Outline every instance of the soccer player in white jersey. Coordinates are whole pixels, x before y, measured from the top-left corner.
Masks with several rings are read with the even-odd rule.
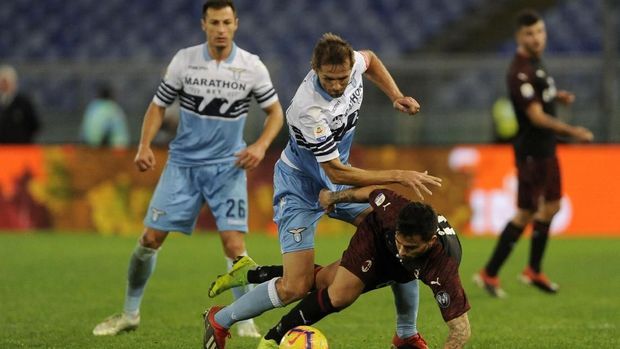
[[[122,331],[136,328],[140,320],[139,309],[146,284],[155,266],[157,253],[171,230],[190,235],[194,227],[200,210],[206,201],[214,215],[226,258],[230,268],[234,257],[247,254],[243,235],[247,232],[247,200],[246,171],[255,168],[262,160],[267,149],[283,125],[283,112],[266,67],[258,57],[238,47],[232,40],[239,24],[234,5],[231,0],[207,0],[203,7],[201,24],[207,39],[206,43],[180,50],[174,57],[145,115],[139,148],[134,162],[141,172],[156,168],[151,142],[162,124],[166,107],[170,106],[176,98],[180,98],[181,112],[177,135],[170,143],[169,157],[154,193],[144,221],[145,229],[130,259],[127,287],[123,312],[107,319],[94,328],[94,335],[114,335]],[[255,143],[247,146],[242,137],[251,97],[255,98],[267,115],[263,131]],[[260,337],[252,321],[239,325],[240,336]],[[246,290],[237,288],[236,297],[241,296]]]
[[[277,224],[284,266],[283,277],[263,283],[227,307],[214,306],[205,313],[205,347],[223,349],[229,328],[238,320],[252,318],[270,309],[283,306],[304,297],[314,284],[314,237],[317,221],[325,213],[318,203],[320,189],[341,190],[349,187],[397,183],[414,189],[420,196],[431,193],[427,185],[440,185],[440,179],[421,172],[398,170],[372,171],[354,167],[347,163],[363,96],[363,74],[377,85],[391,100],[395,109],[410,115],[416,114],[420,108],[418,102],[402,93],[380,59],[372,51],[354,51],[350,45],[337,35],[326,33],[319,41],[313,51],[312,68],[298,89],[286,113],[290,136],[288,144],[275,167],[274,182],[274,220]],[[394,285],[398,314],[397,334],[400,338],[417,337],[421,347],[426,347],[415,327],[418,297],[417,282]],[[357,225],[371,210],[368,204],[338,204],[329,216]],[[210,296],[219,293],[213,287],[228,287],[217,281],[235,277],[217,279],[210,291]],[[262,339],[260,348],[278,347],[275,342]]]

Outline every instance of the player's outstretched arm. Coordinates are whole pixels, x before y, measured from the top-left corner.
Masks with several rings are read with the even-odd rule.
[[[526,110],[527,116],[534,125],[538,127],[551,129],[553,131],[558,134],[569,136],[580,142],[591,142],[593,139],[593,133],[584,127],[574,126],[570,125],[558,119],[551,116],[544,112],[542,104],[538,102],[531,102]]]
[[[382,62],[374,52],[367,50],[360,52],[368,58],[368,67],[364,75],[384,92],[393,104],[394,108],[399,111],[410,115],[414,115],[420,111],[420,105],[413,97],[406,96],[401,92],[393,78]]]
[[[333,192],[327,189],[322,189],[319,194],[319,202],[322,208],[329,212],[333,206],[338,203],[361,203],[368,202],[371,192],[382,187],[383,186],[365,186],[367,187],[351,188],[341,191]]]
[[[267,115],[262,132],[257,141],[246,148],[235,154],[237,157],[236,165],[247,170],[251,170],[257,167],[263,159],[267,150],[283,126],[283,112],[279,101],[277,101],[263,109]]]
[[[470,337],[471,331],[467,313],[464,314],[445,323],[449,326],[449,332],[448,337],[444,345],[444,349],[458,349],[463,348],[466,343]]]
[[[155,168],[156,163],[154,155],[151,149],[151,142],[159,130],[163,122],[165,114],[165,107],[163,107],[151,102],[145,114],[142,126],[141,136],[138,150],[134,162],[137,167],[140,171],[144,171]]]
[[[342,164],[338,158],[323,162],[322,161],[321,166],[331,181],[336,184],[343,184],[357,187],[361,187],[373,185],[400,184],[406,187],[411,187],[422,200],[424,198],[422,192],[432,196],[432,193],[427,186],[441,186],[441,179],[437,177],[430,175],[426,172],[421,172],[405,170],[366,170]]]

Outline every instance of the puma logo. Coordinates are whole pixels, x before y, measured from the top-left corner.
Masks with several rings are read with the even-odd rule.
[[[436,285],[441,286],[440,281],[439,283],[439,278],[437,277],[435,281],[431,281],[430,284],[432,285]]]

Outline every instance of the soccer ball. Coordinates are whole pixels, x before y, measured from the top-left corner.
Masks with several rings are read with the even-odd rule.
[[[282,339],[279,348],[282,349],[328,349],[328,345],[326,337],[317,329],[309,326],[298,326],[288,331]]]

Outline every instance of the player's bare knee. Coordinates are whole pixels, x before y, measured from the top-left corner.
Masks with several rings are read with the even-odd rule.
[[[337,291],[335,292],[330,292],[329,295],[330,300],[333,307],[339,309],[343,309],[347,307],[353,303],[357,297],[347,292]]]
[[[286,280],[285,278],[281,278],[277,285],[278,295],[283,303],[288,304],[303,298],[310,290],[312,283],[309,281],[300,280],[298,283],[296,280]]]
[[[532,220],[534,216],[534,212],[526,210],[520,209],[519,209],[516,214],[512,220],[512,223],[518,226],[523,227],[530,223]]]
[[[234,258],[241,255],[245,252],[245,246],[242,240],[238,241],[228,240],[222,242],[223,244],[223,249],[226,256],[230,258]]]
[[[147,228],[144,231],[139,241],[142,246],[147,247],[153,249],[158,249],[163,243],[165,239],[165,232],[158,232]]]

